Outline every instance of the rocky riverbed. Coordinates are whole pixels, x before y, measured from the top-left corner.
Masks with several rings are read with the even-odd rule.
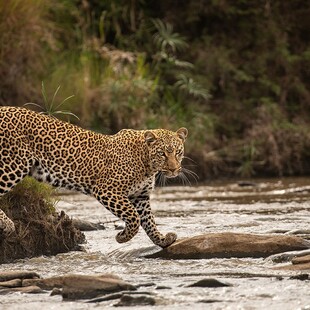
[[[117,306],[164,309],[246,309],[310,309],[309,253],[310,227],[309,221],[310,209],[310,179],[285,179],[283,180],[263,180],[220,183],[212,186],[170,187],[158,189],[152,198],[153,206],[160,230],[164,232],[173,231],[178,233],[180,239],[168,249],[162,250],[152,244],[142,230],[132,241],[125,244],[117,244],[114,237],[122,225],[93,199],[80,195],[63,195],[58,205],[58,210],[64,210],[69,216],[98,223],[104,223],[106,229],[85,232],[87,243],[84,252],[72,252],[49,257],[42,256],[37,258],[18,260],[13,263],[0,265],[0,282],[7,282],[0,290],[0,309],[39,309],[43,308],[76,309],[88,309]],[[17,274],[8,276],[8,271],[23,271],[24,275]]]

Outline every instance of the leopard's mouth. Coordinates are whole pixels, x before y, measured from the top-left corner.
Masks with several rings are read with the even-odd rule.
[[[165,177],[170,178],[174,178],[178,176],[179,176],[180,173],[182,168],[180,167],[176,169],[162,170],[163,174],[164,172]]]

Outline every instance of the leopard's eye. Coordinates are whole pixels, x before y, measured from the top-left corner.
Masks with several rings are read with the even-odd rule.
[[[159,156],[165,156],[165,154],[162,150],[158,150],[157,153]]]

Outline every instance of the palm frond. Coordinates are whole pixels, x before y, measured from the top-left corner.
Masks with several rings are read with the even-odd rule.
[[[170,50],[175,53],[177,51],[184,50],[188,45],[184,37],[182,36],[178,33],[173,31],[173,27],[170,23],[166,23],[159,19],[152,19],[152,23],[153,23],[157,31],[153,36],[153,38],[154,42],[161,51],[170,51]]]
[[[210,98],[210,94],[208,90],[201,85],[192,78],[188,77],[183,74],[180,74],[178,80],[174,85],[177,89],[188,94],[193,96],[197,98],[209,99]]]

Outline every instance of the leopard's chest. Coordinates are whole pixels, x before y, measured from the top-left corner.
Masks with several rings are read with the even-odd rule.
[[[131,185],[128,190],[128,196],[134,196],[143,192],[144,191],[148,192],[149,190],[154,188],[155,184],[155,175],[154,177],[150,177],[146,179],[139,182],[137,182]]]

